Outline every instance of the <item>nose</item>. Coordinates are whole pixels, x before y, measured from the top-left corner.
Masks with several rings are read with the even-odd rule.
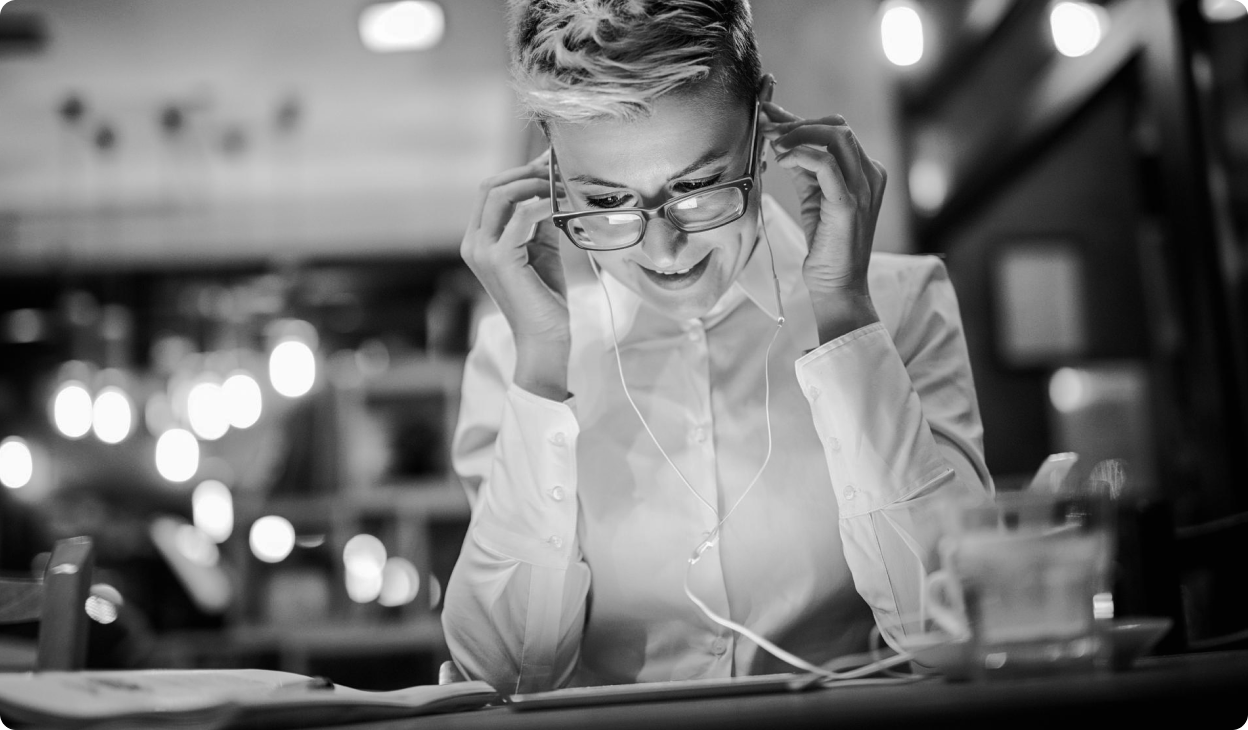
[[[672,269],[677,262],[680,253],[687,244],[688,234],[672,226],[668,221],[661,219],[651,220],[648,225],[642,241],[640,247],[655,269]]]

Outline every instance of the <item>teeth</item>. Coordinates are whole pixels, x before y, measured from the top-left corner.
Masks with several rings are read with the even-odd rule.
[[[674,272],[657,272],[667,276],[675,276],[687,274],[693,268],[691,267],[686,269]]]

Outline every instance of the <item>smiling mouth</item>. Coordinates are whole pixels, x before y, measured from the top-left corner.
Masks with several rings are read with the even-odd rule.
[[[686,287],[697,281],[707,269],[711,254],[709,253],[691,267],[670,272],[662,272],[650,269],[643,266],[641,267],[651,281],[664,289],[677,289]]]

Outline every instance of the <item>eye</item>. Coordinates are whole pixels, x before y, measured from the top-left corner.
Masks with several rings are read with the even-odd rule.
[[[632,197],[626,194],[613,194],[611,195],[592,197],[587,197],[586,202],[590,207],[607,209],[620,207]]]
[[[682,193],[687,193],[698,189],[716,184],[722,176],[722,174],[718,174],[711,177],[693,181],[682,181],[673,185],[677,192]]]

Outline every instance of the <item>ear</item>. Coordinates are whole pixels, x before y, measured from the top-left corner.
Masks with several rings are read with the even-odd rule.
[[[771,101],[773,95],[775,83],[775,77],[769,73],[765,73],[760,75],[757,88],[758,98],[759,102],[767,102]],[[767,166],[765,159],[765,147],[761,142],[758,146],[758,156],[755,163],[760,174],[766,171]],[[761,130],[757,133],[761,136]]]

